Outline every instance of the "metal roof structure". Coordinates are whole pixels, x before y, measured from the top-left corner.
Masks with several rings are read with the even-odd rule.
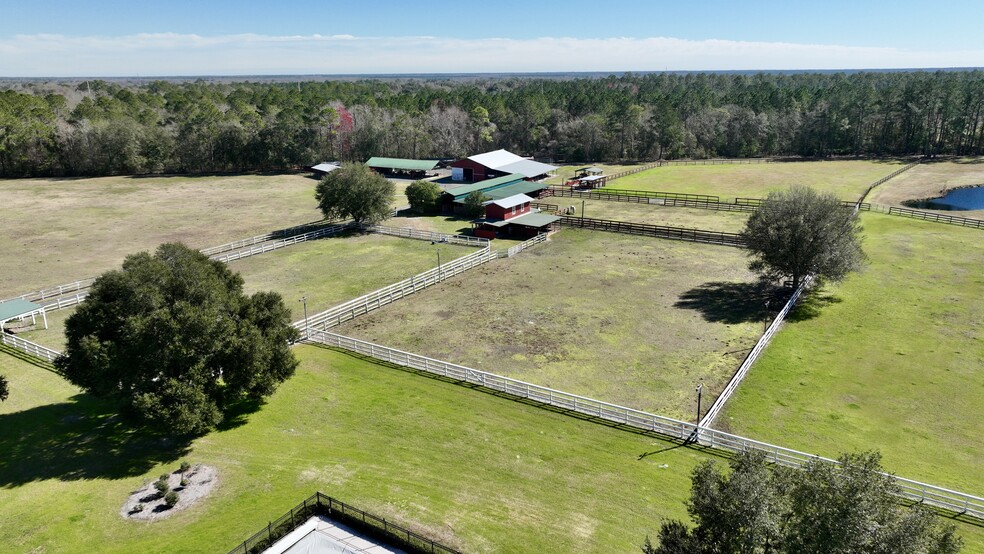
[[[296,529],[289,533],[265,550],[262,554],[405,554],[405,551],[380,542],[345,525],[323,516],[314,516]]]
[[[445,191],[449,195],[453,196],[455,201],[461,201],[470,193],[476,191],[481,191],[486,194],[491,190],[496,188],[518,183],[523,182],[524,176],[520,174],[511,174],[500,177],[481,181],[471,184],[453,188]],[[544,188],[541,184],[540,188]]]
[[[519,156],[503,149],[498,150],[468,157],[468,159],[491,169],[508,173],[518,173],[528,177],[535,177],[559,169],[555,166],[533,161]]]
[[[45,307],[26,300],[17,298],[0,303],[0,331],[2,331],[3,324],[11,320],[32,317],[32,319],[37,315],[41,315],[44,319],[46,330],[47,328],[47,322],[45,312]]]
[[[477,223],[483,223],[493,227],[500,228],[513,224],[522,226],[539,228],[561,219],[561,217],[537,212],[533,212],[521,216],[503,220],[495,220],[491,221],[484,219],[474,221]]]
[[[490,191],[485,191],[484,194],[493,200],[503,199],[518,194],[529,194],[543,189],[549,186],[544,184],[524,181],[519,182],[494,189]]]
[[[525,194],[521,193],[499,199],[494,199],[484,203],[486,205],[493,204],[502,208],[507,209],[531,202],[533,199]]]
[[[412,171],[431,171],[440,163],[436,160],[422,160],[378,157],[372,157],[366,163],[368,167]]]
[[[314,171],[328,173],[335,170],[340,168],[340,165],[334,163],[324,162],[311,167],[311,170]]]
[[[594,166],[586,167],[575,170],[578,172],[583,172],[590,175],[600,175],[604,173],[604,169]]]

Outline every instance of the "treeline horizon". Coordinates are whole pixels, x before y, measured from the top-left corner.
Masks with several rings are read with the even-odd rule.
[[[984,70],[935,72],[769,73],[667,73],[570,79],[492,78],[467,81],[409,79],[288,82],[174,82],[120,83],[98,80],[70,84],[27,82],[0,91],[0,177],[93,176],[126,174],[238,172],[284,170],[331,160],[363,161],[373,156],[412,158],[455,158],[500,148],[535,157],[571,163],[692,158],[981,155],[984,151]]]

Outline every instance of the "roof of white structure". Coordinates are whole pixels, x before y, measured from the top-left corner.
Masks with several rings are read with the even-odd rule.
[[[556,166],[541,163],[526,159],[503,149],[493,151],[469,157],[469,159],[484,166],[498,171],[502,171],[508,173],[519,173],[527,177],[534,177],[558,169]]]
[[[322,516],[314,516],[296,529],[289,533],[265,550],[263,554],[406,554],[403,550],[379,543],[355,531],[349,527]]]
[[[518,194],[497,200],[493,200],[483,203],[487,205],[492,204],[506,209],[531,202],[533,199],[525,194]]]
[[[314,166],[313,165],[311,169],[315,171],[330,172],[340,168],[340,166],[336,164],[332,163],[325,162]]]

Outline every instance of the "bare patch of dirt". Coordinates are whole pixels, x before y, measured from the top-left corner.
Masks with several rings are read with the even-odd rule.
[[[145,520],[155,520],[167,518],[179,511],[189,508],[210,494],[218,482],[218,473],[216,469],[208,465],[197,464],[184,473],[178,471],[168,474],[168,480],[171,490],[175,491],[179,497],[178,503],[169,509],[166,505],[163,497],[154,486],[154,481],[148,481],[139,489],[133,492],[121,508],[120,515],[126,519]],[[183,478],[188,482],[182,487],[181,482]]]

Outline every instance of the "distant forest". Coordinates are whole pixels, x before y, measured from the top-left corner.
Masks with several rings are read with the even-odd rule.
[[[502,147],[520,154],[568,162],[724,157],[808,156],[978,155],[984,151],[984,71],[760,74],[654,74],[565,80],[514,78],[467,81],[435,80],[376,80],[260,83],[155,81],[127,86],[98,80],[75,84],[26,82],[0,92],[0,177],[229,172],[280,170],[331,160],[363,161],[372,156],[415,158],[454,158]]]

